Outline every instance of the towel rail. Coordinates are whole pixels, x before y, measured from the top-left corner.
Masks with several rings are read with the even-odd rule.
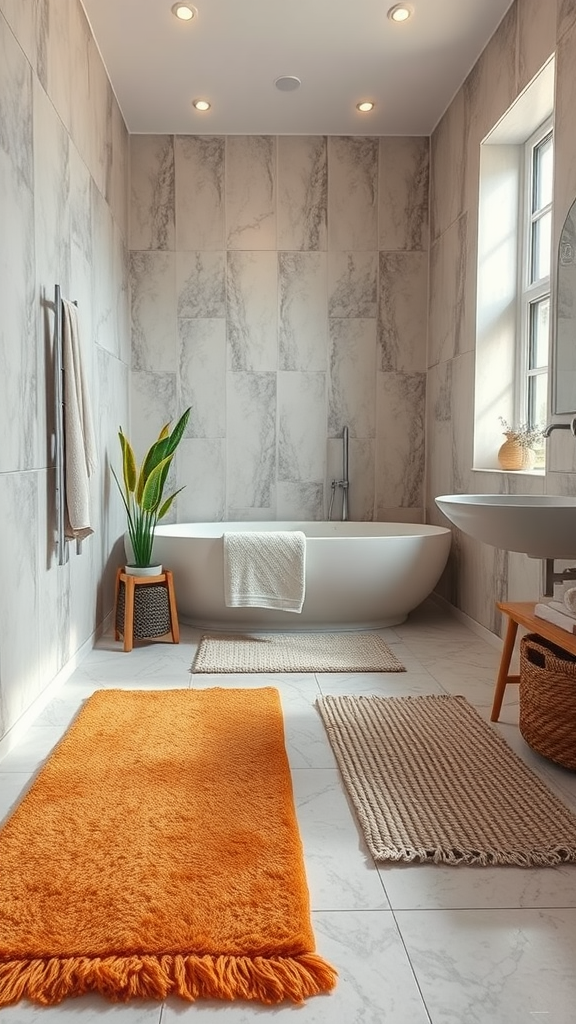
[[[64,373],[63,350],[63,310],[61,288],[57,283],[55,287],[54,306],[55,315],[54,326],[54,371],[55,375],[54,386],[55,416],[55,468],[56,472],[55,485],[56,517],[56,552],[59,567],[65,565],[69,559],[68,540],[65,535],[65,514],[66,504],[65,481],[65,443],[64,420]],[[81,542],[77,541],[77,553],[81,551]]]
[[[63,566],[68,560],[68,547],[65,535],[65,514],[64,419],[63,344],[62,337],[63,323],[61,290],[59,285],[55,285],[55,291],[54,308],[55,312],[54,329],[54,370],[55,374],[54,389],[55,411],[55,464],[56,534],[56,551],[59,566]]]

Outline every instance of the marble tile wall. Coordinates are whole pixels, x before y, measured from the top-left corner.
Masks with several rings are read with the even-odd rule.
[[[116,558],[111,555],[123,528],[123,515],[110,491],[110,459],[116,457],[118,423],[128,421],[128,377],[130,354],[127,241],[128,207],[128,136],[79,0],[0,0],[0,389],[0,510],[3,575],[0,593],[0,741],[91,635],[110,610]],[[94,535],[84,543],[81,556],[71,547],[68,565],[56,565],[53,379],[53,300],[55,283],[60,283],[63,295],[77,299],[80,313],[82,354],[98,427],[99,469],[92,483]]]
[[[331,479],[341,477],[343,426],[350,429],[350,518],[421,520],[423,507],[426,334],[428,275],[428,138],[135,136],[131,143],[132,431],[142,452],[165,419],[192,405],[187,436],[177,454],[177,485],[185,485],[174,510],[175,518],[194,520],[321,519],[327,516]]]
[[[438,125],[431,138],[430,187],[431,222],[429,336],[427,368],[428,394],[426,417],[426,513],[428,521],[446,525],[433,500],[438,494],[456,492],[492,492],[576,494],[576,450],[565,436],[553,435],[549,443],[545,478],[473,470],[474,366],[479,145],[487,131],[496,123],[552,53],[556,53],[554,227],[553,252],[557,246],[563,219],[576,194],[576,136],[572,127],[575,97],[573,69],[576,58],[576,6],[572,0],[516,0]],[[453,552],[438,591],[485,627],[499,634],[502,627],[494,600],[536,600],[542,593],[541,563],[517,554],[500,552],[454,532]]]

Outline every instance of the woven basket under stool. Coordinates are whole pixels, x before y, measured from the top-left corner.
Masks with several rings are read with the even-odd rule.
[[[165,583],[146,583],[136,588],[134,594],[134,618],[133,637],[140,640],[158,637],[170,632],[171,627],[168,593]],[[124,636],[124,626],[126,591],[124,582],[120,579],[116,613],[116,629],[120,635]]]
[[[576,658],[537,634],[528,634],[522,638],[520,648],[520,682],[519,699],[520,703],[519,726],[521,734],[531,747],[545,757],[569,769],[576,770]]]

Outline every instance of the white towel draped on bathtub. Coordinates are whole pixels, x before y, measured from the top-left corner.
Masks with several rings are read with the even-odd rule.
[[[270,532],[228,532],[223,535],[225,602],[227,607],[256,607],[301,612],[305,594],[305,563],[306,541],[304,533],[297,531],[274,531]]]

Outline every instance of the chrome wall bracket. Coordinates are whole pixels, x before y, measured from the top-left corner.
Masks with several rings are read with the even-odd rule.
[[[554,592],[554,584],[559,583],[573,581],[576,587],[576,567],[570,567],[556,572],[554,568],[555,563],[555,559],[545,559],[543,562],[543,592],[544,596],[553,596]]]

